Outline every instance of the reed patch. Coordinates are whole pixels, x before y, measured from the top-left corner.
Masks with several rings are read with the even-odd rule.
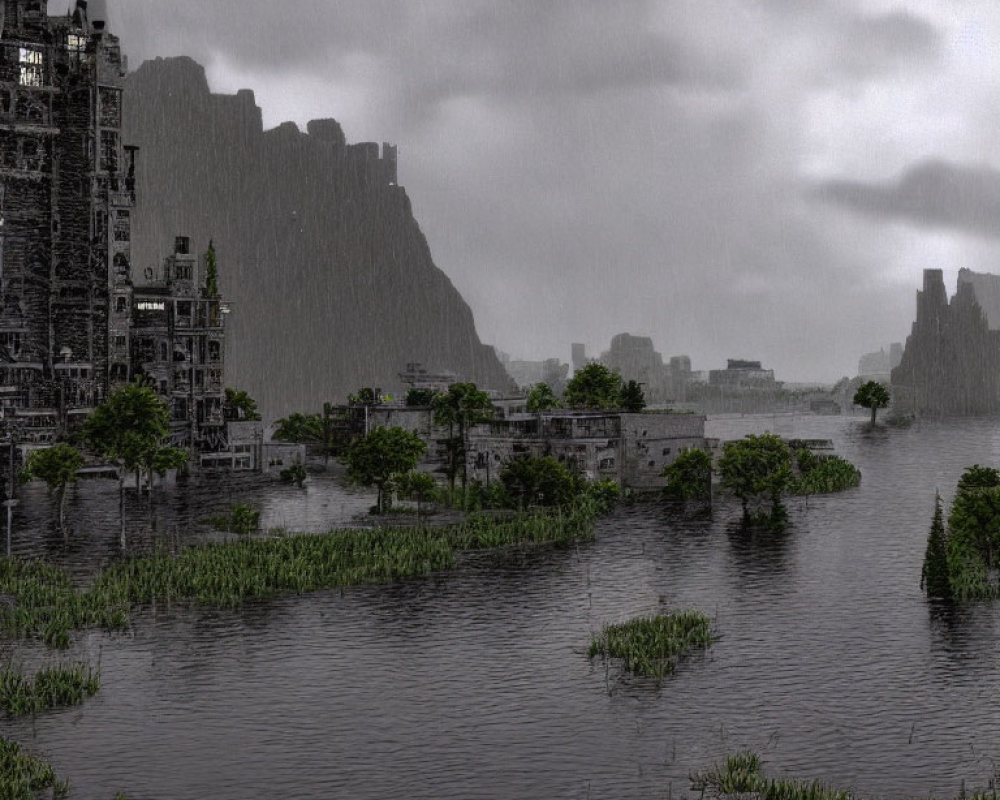
[[[52,799],[67,798],[69,790],[68,782],[59,779],[50,764],[25,752],[18,743],[7,740],[0,735],[0,797],[15,800],[33,800],[42,792],[50,791]]]
[[[84,663],[75,663],[44,667],[38,670],[32,679],[25,677],[21,672],[10,667],[0,670],[0,710],[11,716],[20,716],[39,713],[47,710],[78,705],[98,691],[100,684],[100,674]]]
[[[697,611],[686,610],[671,613],[640,617],[623,623],[606,625],[601,632],[593,637],[589,651],[589,658],[599,657],[620,659],[624,670],[639,676],[661,679],[673,672],[679,659],[684,655],[697,650],[706,648],[716,639],[711,630],[711,622],[708,617]]]

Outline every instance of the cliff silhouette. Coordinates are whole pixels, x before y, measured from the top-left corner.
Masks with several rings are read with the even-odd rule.
[[[397,374],[413,361],[477,382],[481,388],[506,389],[510,381],[492,348],[480,343],[469,307],[447,277],[434,263],[404,189],[396,184],[395,148],[369,143],[349,145],[336,120],[314,120],[303,133],[291,122],[266,132],[251,90],[225,95],[210,93],[203,68],[190,58],[148,60],[126,79],[123,141],[139,147],[136,164],[137,206],[133,223],[132,278],[142,281],[144,271],[170,255],[175,235],[188,235],[196,252],[204,252],[212,238],[218,256],[220,290],[233,309],[227,321],[226,382],[256,396],[266,417],[319,409],[324,401],[343,401],[361,385],[400,391]]]
[[[991,415],[1000,412],[1000,331],[991,329],[979,295],[983,288],[960,278],[955,295],[949,301],[940,269],[924,269],[923,290],[917,292],[917,313],[900,363],[891,373],[894,403],[904,410],[933,415]]]

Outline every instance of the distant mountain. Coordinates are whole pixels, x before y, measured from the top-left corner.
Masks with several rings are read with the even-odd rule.
[[[410,362],[420,362],[430,369],[450,371],[485,388],[504,389],[511,383],[492,348],[480,343],[469,307],[447,277],[434,264],[404,189],[396,185],[395,149],[370,143],[349,145],[335,120],[313,121],[303,133],[291,122],[265,132],[252,92],[245,89],[232,96],[211,94],[201,65],[185,57],[147,61],[126,80],[123,141],[139,147],[136,171],[138,203],[133,224],[133,277],[141,282],[146,271],[172,252],[175,235],[189,236],[195,252],[204,252],[213,238],[218,257],[220,290],[233,308],[227,322],[227,384],[247,390],[259,401],[267,417],[319,409],[324,401],[342,401],[360,386],[374,385],[399,391],[398,374]]]

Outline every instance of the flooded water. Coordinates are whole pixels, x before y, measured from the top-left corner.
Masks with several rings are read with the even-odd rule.
[[[677,519],[657,504],[625,506],[598,524],[596,541],[571,550],[470,557],[446,574],[393,586],[357,588],[250,605],[239,612],[170,611],[138,615],[130,636],[86,633],[72,653],[102,663],[101,693],[80,708],[3,724],[5,733],[47,757],[79,797],[228,798],[662,798],[687,796],[690,773],[741,747],[755,748],[774,772],[835,783],[865,796],[951,796],[989,781],[1000,760],[1000,604],[980,604],[947,615],[928,606],[917,584],[937,488],[948,499],[965,465],[1000,463],[1000,426],[989,420],[921,422],[907,429],[868,430],[860,418],[778,416],[710,419],[708,435],[731,439],[752,431],[827,438],[864,473],[861,487],[839,495],[789,502],[790,525],[783,533],[743,532],[736,504],[719,504],[710,520]],[[661,685],[625,680],[585,655],[590,638],[603,624],[662,609],[697,608],[713,617],[720,638],[708,651],[687,660]],[[268,524],[321,531],[363,512],[373,500],[323,475],[304,492],[259,482],[250,488],[221,480],[187,505],[165,495],[158,536],[196,537],[205,509],[255,498]],[[81,486],[70,556],[93,564],[113,556],[116,545],[116,486]],[[50,514],[44,491],[34,487],[33,514]],[[17,548],[58,548],[58,533]],[[16,657],[30,662],[44,653],[21,644]]]

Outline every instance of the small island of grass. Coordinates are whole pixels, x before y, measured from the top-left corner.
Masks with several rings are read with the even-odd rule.
[[[700,612],[687,610],[671,613],[640,617],[623,623],[606,625],[601,633],[594,636],[589,649],[589,656],[621,659],[623,667],[626,671],[640,676],[660,679],[673,672],[680,657],[699,648],[706,648],[714,639],[709,618]]]
[[[51,709],[78,705],[98,691],[100,684],[100,675],[84,663],[67,664],[40,668],[31,680],[10,667],[0,669],[0,710],[13,717],[37,713]]]

